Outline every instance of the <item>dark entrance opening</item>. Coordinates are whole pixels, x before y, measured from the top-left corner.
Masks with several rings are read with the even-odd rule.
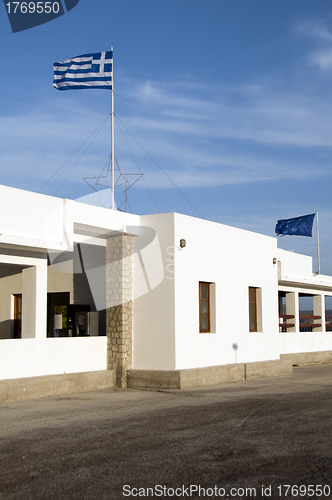
[[[56,293],[47,293],[47,337],[68,337],[68,330],[70,330],[68,323],[68,309],[70,302],[70,292],[60,292]]]

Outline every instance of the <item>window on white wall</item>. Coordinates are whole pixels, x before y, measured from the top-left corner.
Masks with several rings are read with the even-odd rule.
[[[14,296],[13,294],[14,306],[14,312],[13,331],[13,338],[21,338],[21,334],[22,314],[22,294],[15,294]]]
[[[215,284],[207,282],[199,282],[199,329],[200,333],[211,333],[215,332]]]
[[[249,287],[249,332],[258,332],[262,331],[262,319],[261,296],[261,288],[253,287]]]

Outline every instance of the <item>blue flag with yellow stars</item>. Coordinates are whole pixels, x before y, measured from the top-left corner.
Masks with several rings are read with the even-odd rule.
[[[306,215],[294,218],[278,220],[275,229],[275,231],[278,236],[289,235],[299,235],[312,237],[312,230],[315,214]]]

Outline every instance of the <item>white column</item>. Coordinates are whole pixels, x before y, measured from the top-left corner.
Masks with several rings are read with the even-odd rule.
[[[288,332],[298,332],[299,330],[299,303],[298,292],[287,292],[286,295],[286,314],[293,315],[295,315],[293,319],[286,320],[290,323],[294,323],[295,326],[287,329]]]
[[[22,276],[22,338],[46,338],[47,308],[47,261],[46,260],[41,260],[34,266],[23,269]]]
[[[325,306],[324,295],[319,294],[321,295],[314,295],[313,298],[313,315],[316,315],[321,316],[321,319],[313,320],[314,323],[318,323],[322,325],[321,327],[314,328],[313,331],[325,331]]]

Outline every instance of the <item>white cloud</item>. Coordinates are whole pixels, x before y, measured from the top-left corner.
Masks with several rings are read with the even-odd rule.
[[[296,33],[304,37],[311,39],[315,43],[315,47],[310,52],[308,59],[311,64],[317,66],[324,71],[330,71],[332,68],[332,33],[326,26],[323,21],[318,19],[316,20],[307,21],[296,24],[295,29]]]
[[[137,106],[129,106],[129,115],[120,118],[149,153],[179,186],[217,185],[311,176],[313,171],[310,162],[281,158],[282,148],[295,148],[299,151],[308,151],[311,147],[332,146],[331,130],[332,110],[329,105],[322,107],[318,98],[302,99],[283,94],[278,86],[267,88],[260,84],[260,93],[243,90],[241,103],[225,104],[228,94],[233,91],[221,89],[216,93],[207,88],[208,99],[198,99],[193,95],[184,97],[169,85],[167,91],[162,87],[150,92],[151,100],[146,93],[141,99],[153,104],[153,110],[147,109],[143,115],[133,114],[131,110],[142,107],[138,96],[126,95],[123,99],[138,101]],[[0,163],[7,167],[8,175],[27,172],[38,181],[37,188],[62,165],[103,120],[103,115],[91,112],[91,106],[83,111],[79,108],[64,115],[62,111],[49,113],[45,109],[35,110],[23,116],[2,118],[0,129],[5,144],[0,153]],[[81,180],[88,175],[98,175],[106,162],[110,146],[109,125],[100,134],[75,168],[75,173]],[[168,181],[120,123],[140,169],[145,172],[149,185],[156,187],[172,187]],[[117,129],[116,142],[116,154],[122,169],[128,172],[137,171],[121,135]],[[88,146],[90,138],[57,175],[55,179],[63,179]],[[321,164],[315,171],[316,175],[324,174],[329,166]],[[238,87],[236,94],[242,92]],[[154,86],[149,82],[150,89]]]
[[[163,84],[154,83],[155,91],[151,91],[153,98],[149,101],[146,95],[136,90],[132,94],[129,89],[125,94],[126,98],[135,102],[134,109],[141,109],[144,100],[144,115],[129,115],[126,119],[135,130],[139,129],[148,132],[176,133],[182,136],[186,136],[221,139],[231,139],[243,141],[253,141],[258,144],[301,146],[331,146],[332,106],[326,99],[319,95],[301,94],[288,88],[287,82],[268,81],[252,86],[249,91],[248,87],[228,89],[221,87],[216,89],[207,85],[204,91],[184,95],[170,82]],[[150,80],[148,88],[154,87]]]
[[[295,178],[310,179],[314,171],[316,176],[330,175],[332,114],[332,92],[311,84],[311,78],[294,87],[290,78],[259,79],[236,86],[205,84],[192,78],[164,82],[149,80],[138,85],[128,78],[119,79],[115,100],[120,119],[156,161],[180,187],[191,186],[211,186]],[[3,139],[3,146],[0,152],[0,162],[7,177],[3,182],[13,183],[16,176],[29,177],[34,186],[28,188],[37,189],[61,167],[107,116],[96,104],[97,96],[83,102],[75,96],[49,102],[45,100],[22,115],[1,117],[0,132]],[[110,151],[110,123],[107,124],[76,166],[75,165],[91,140],[88,140],[53,179],[59,185],[74,167],[73,173],[67,177],[72,184],[78,178],[77,187],[84,186],[83,177],[98,175],[104,166]],[[132,154],[151,187],[172,187],[170,183],[120,122],[119,125],[131,149],[130,153],[120,131],[116,128],[116,154],[123,172],[138,172]],[[320,48],[314,47],[311,58],[326,51],[326,68],[332,61],[332,34],[317,23],[297,25],[297,33],[311,38]]]
[[[110,124],[107,115],[103,116],[86,108],[70,106],[49,107],[47,104],[38,108],[34,108],[18,116],[2,116],[0,122],[0,133],[3,140],[3,144],[0,153],[0,162],[3,172],[3,183],[13,184],[29,180],[29,189],[38,190],[44,182],[48,179],[63,165],[62,169],[55,179],[63,179],[74,166],[78,159],[82,157],[77,169],[82,177],[92,171],[96,165],[100,166],[102,160],[107,158],[110,133]],[[90,168],[85,168],[85,161],[90,163]],[[103,128],[99,127],[106,119],[106,124]]]

